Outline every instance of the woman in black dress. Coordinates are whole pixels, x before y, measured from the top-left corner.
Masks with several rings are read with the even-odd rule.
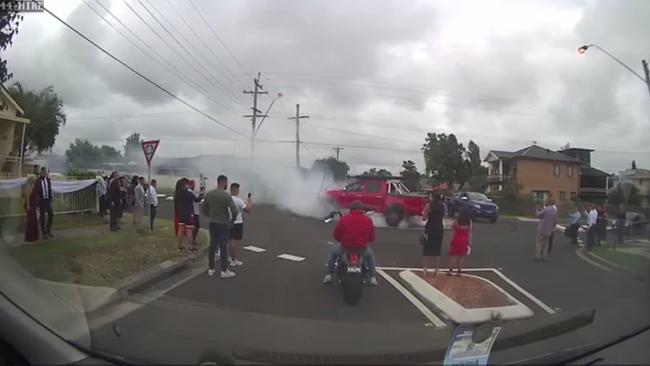
[[[437,277],[438,273],[441,249],[443,237],[443,220],[445,209],[439,195],[434,195],[432,202],[428,203],[425,207],[422,214],[423,220],[426,220],[425,231],[425,235],[426,239],[423,244],[423,276],[427,278],[428,274],[427,270],[431,265],[431,259],[433,259],[435,266],[434,276]]]

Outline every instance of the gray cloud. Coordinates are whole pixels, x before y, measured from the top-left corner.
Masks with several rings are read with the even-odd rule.
[[[152,2],[211,62],[187,47],[229,91],[225,92],[214,80],[207,80],[172,52],[173,40],[161,41],[117,0],[110,9],[185,75],[212,94],[208,99],[135,49],[80,2],[65,19],[141,72],[240,131],[247,133],[251,123],[240,116],[249,112],[250,96],[241,95],[241,89],[252,87],[248,72],[263,71],[262,82],[272,94],[259,98],[264,110],[275,92],[282,91],[285,96],[278,101],[260,133],[260,139],[291,140],[296,129],[288,118],[297,102],[315,119],[304,121],[301,136],[306,141],[418,150],[427,131],[456,133],[465,144],[471,139],[478,142],[484,153],[489,149],[518,149],[535,140],[554,149],[567,142],[597,149],[595,164],[606,170],[622,169],[634,158],[641,166],[650,166],[650,155],[625,153],[648,151],[645,143],[650,106],[644,85],[619,66],[595,50],[579,57],[575,49],[584,42],[598,43],[637,69],[641,58],[650,58],[645,39],[650,32],[650,3],[645,1],[541,2],[531,1],[525,4],[541,12],[533,25],[518,25],[519,19],[530,19],[522,2],[494,4],[514,11],[510,18],[479,14],[481,2],[435,3],[391,1],[350,1],[346,3],[310,0],[217,2],[195,0],[203,15],[247,70],[241,70],[202,22],[188,2]],[[249,152],[245,137],[238,137],[182,106],[106,57],[66,29],[39,15],[29,15],[14,46],[8,51],[9,65],[17,78],[33,89],[52,84],[64,99],[71,118],[58,141],[64,146],[76,136],[120,142],[131,131],[170,138],[161,145],[160,154],[173,156],[215,153],[224,150],[243,156]],[[347,148],[344,157],[361,171],[372,164],[397,172],[402,160],[418,158],[417,154]],[[293,146],[285,143],[260,143],[259,152],[282,160],[293,159]],[[174,9],[184,16],[229,70],[224,69],[183,24]],[[305,145],[321,158],[331,154],[329,147]],[[314,157],[305,149],[302,158],[307,165]],[[140,14],[146,14],[136,1],[127,0]],[[512,23],[512,31],[496,29]],[[348,130],[358,134],[335,132],[330,129]],[[358,133],[385,137],[359,137]],[[134,119],[117,117],[142,114]],[[455,20],[462,26],[449,27]],[[117,116],[104,119],[95,116]]]

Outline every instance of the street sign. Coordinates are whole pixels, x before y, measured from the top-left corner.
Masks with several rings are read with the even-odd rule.
[[[160,140],[152,140],[150,141],[143,141],[142,144],[142,148],[148,165],[150,166],[151,162],[159,144]]]

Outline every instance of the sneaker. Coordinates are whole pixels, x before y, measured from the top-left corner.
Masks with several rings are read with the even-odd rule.
[[[371,278],[370,276],[370,285],[372,286],[376,286],[378,285],[378,281],[377,281],[376,277],[372,276]]]
[[[215,271],[216,270],[210,269],[208,271],[208,276],[210,276],[210,277],[214,275]]]
[[[322,283],[324,284],[328,284],[332,281],[332,277],[331,274],[326,274],[324,278]]]
[[[239,260],[235,260],[231,262],[231,265],[234,266],[241,266],[243,265],[243,261]]]
[[[230,278],[235,276],[235,273],[229,270],[225,270],[227,271],[221,271],[221,278]]]

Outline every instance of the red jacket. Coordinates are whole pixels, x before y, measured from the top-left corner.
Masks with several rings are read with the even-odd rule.
[[[361,211],[353,211],[348,215],[344,216],[338,223],[334,231],[333,237],[336,241],[340,242],[343,247],[354,248],[366,248],[370,242],[373,242],[375,238],[375,229],[372,220]]]

